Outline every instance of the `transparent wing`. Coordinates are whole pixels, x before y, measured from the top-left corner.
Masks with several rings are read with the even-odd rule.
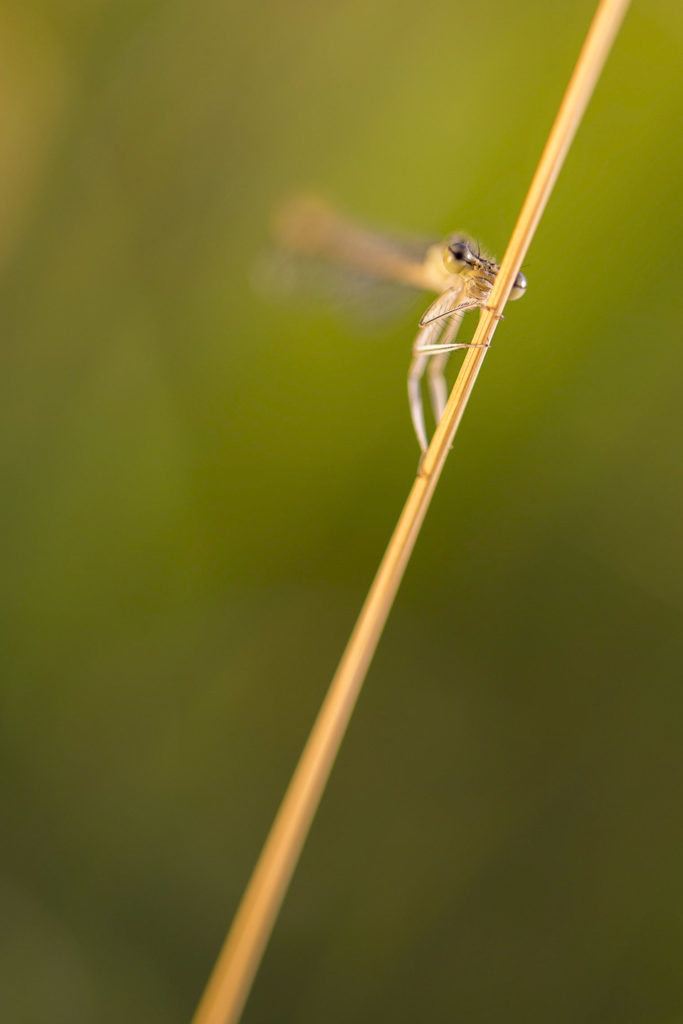
[[[305,304],[308,309],[318,311],[327,310],[350,322],[354,328],[363,331],[367,328],[381,327],[393,319],[415,315],[415,290],[396,283],[371,276],[355,269],[307,255],[269,248],[258,254],[252,265],[252,285],[256,293],[266,302]]]
[[[425,281],[425,257],[434,240],[414,237],[395,237],[368,229],[340,215],[321,199],[311,196],[300,196],[289,200],[280,206],[274,219],[274,235],[277,242],[287,250],[322,257],[376,278],[388,280],[418,288],[430,287]]]
[[[257,291],[267,297],[305,296],[307,303],[315,304],[317,298],[352,315],[362,323],[379,322],[408,310],[412,290],[431,287],[425,271],[425,256],[434,242],[430,239],[410,237],[394,237],[373,231],[346,219],[317,197],[301,196],[289,200],[276,211],[273,226],[274,241],[258,257],[254,265],[253,281]]]

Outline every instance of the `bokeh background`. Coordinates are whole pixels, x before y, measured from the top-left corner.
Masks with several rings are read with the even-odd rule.
[[[284,195],[310,187],[367,223],[436,236],[464,227],[501,256],[592,13],[593,4],[351,1],[337,3],[116,0],[6,0],[0,13],[0,248],[3,674],[0,1019],[14,1022],[176,1024],[188,1021],[415,472],[417,451],[404,392],[410,345],[425,299],[417,294],[401,315],[370,324],[305,296],[286,300],[253,290],[253,267],[268,246],[269,216]],[[683,925],[681,719],[683,708],[683,382],[681,244],[683,7],[674,0],[651,0],[632,9],[527,259],[528,297],[510,308],[482,372],[244,1017],[246,1022],[680,1023],[683,1019]]]

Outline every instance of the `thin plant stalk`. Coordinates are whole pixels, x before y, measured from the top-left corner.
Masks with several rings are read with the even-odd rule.
[[[461,418],[510,292],[569,149],[629,5],[629,0],[601,0],[581,51],[503,259],[491,293],[469,348],[441,419],[409,495],[257,863],[193,1020],[193,1024],[235,1024],[240,1016],[334,762],[359,693],[382,632]]]

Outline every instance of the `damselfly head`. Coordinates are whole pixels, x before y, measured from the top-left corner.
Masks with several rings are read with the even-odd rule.
[[[451,274],[456,274],[467,282],[467,290],[473,298],[483,298],[490,292],[499,270],[498,264],[486,257],[475,243],[464,235],[455,235],[450,238],[444,248],[442,257],[445,269]],[[510,294],[511,301],[520,297],[526,292],[527,283],[524,275],[520,272],[517,276]]]

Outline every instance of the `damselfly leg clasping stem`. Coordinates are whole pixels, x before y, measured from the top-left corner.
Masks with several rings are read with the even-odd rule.
[[[345,220],[318,198],[302,197],[291,201],[282,207],[276,222],[276,235],[287,248],[315,257],[321,256],[374,277],[433,292],[438,296],[421,317],[413,346],[408,378],[408,397],[413,424],[423,457],[428,446],[422,395],[422,380],[426,373],[429,394],[435,421],[439,423],[445,408],[448,394],[444,371],[450,352],[471,346],[455,339],[466,311],[485,308],[499,268],[496,262],[485,255],[473,240],[462,234],[454,234],[444,242],[418,245],[385,238]],[[527,283],[521,271],[517,276],[509,298],[513,300],[525,294]]]

